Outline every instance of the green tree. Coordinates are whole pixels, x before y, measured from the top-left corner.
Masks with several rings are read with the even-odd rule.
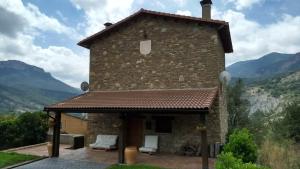
[[[19,137],[22,141],[24,145],[27,145],[39,143],[45,141],[47,134],[47,117],[45,113],[37,112],[33,113],[27,112],[28,113],[24,113],[17,118],[17,124],[20,131],[20,133]]]
[[[288,137],[296,141],[300,141],[300,104],[295,102],[290,104],[289,104],[284,108],[283,112],[285,115],[283,120],[282,123],[283,126],[286,126],[287,134],[286,132],[287,136]]]
[[[257,143],[260,145],[263,142],[264,138],[268,132],[269,128],[270,121],[269,123],[271,113],[267,113],[260,110],[257,110],[257,111],[253,113],[249,116],[249,120],[250,120],[248,128],[253,135],[256,142]]]
[[[21,146],[22,145],[20,141],[18,139],[17,135],[19,135],[19,130],[16,124],[15,119],[5,119],[0,122],[0,151],[1,149],[5,149],[13,146],[10,145],[19,146]]]
[[[271,123],[269,127],[270,129],[269,136],[273,139],[279,141],[292,140],[298,142],[300,141],[300,104],[296,102],[295,102],[285,105],[282,110],[277,116],[279,117],[271,121],[270,123]]]
[[[9,116],[1,117],[0,120],[0,149],[6,149],[6,148],[22,146],[40,143],[45,141],[46,139],[47,133],[47,116],[46,114],[41,112],[37,112],[33,113],[28,112],[22,114],[18,116]]]
[[[229,116],[228,122],[229,132],[230,133],[236,128],[242,128],[247,127],[247,126],[249,122],[249,102],[245,99],[243,99],[242,95],[245,89],[245,87],[243,81],[240,79],[238,79],[232,86],[228,86],[227,89],[227,101]]]

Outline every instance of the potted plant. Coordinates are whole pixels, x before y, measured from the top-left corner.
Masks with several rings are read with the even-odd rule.
[[[52,149],[53,145],[52,142],[48,142],[47,144],[48,154],[50,158],[52,155]]]
[[[48,122],[49,127],[52,128],[53,127],[55,123],[54,119],[50,118]]]

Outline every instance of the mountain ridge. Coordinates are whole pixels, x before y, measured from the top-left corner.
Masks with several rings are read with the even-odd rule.
[[[242,96],[247,99],[250,104],[249,108],[251,114],[259,110],[267,112],[280,112],[285,105],[286,104],[295,101],[300,101],[300,53],[291,54],[287,54],[277,53],[273,52],[262,57],[258,59],[239,62],[236,63],[227,67],[227,70],[232,76],[231,84],[234,84],[235,81],[240,78],[244,81],[245,85],[245,90]]]
[[[10,60],[6,61],[0,61],[0,112],[17,112],[34,111],[38,111],[42,110],[45,105],[51,104],[68,98],[76,95],[80,93],[79,89],[74,88],[59,80],[54,78],[49,72],[45,72],[44,69],[31,65],[25,63],[17,60]]]
[[[253,60],[243,61],[237,62],[227,67],[226,70],[233,76],[231,77],[242,78],[268,78],[272,76],[284,73],[298,71],[296,70],[300,70],[300,54],[299,52],[294,54],[286,54],[273,52],[269,54],[265,55],[260,58]]]

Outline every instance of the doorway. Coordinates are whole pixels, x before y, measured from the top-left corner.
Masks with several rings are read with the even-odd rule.
[[[133,117],[128,119],[127,128],[127,140],[126,145],[128,146],[132,146],[141,147],[143,143],[142,144],[144,132],[144,120],[143,118]]]

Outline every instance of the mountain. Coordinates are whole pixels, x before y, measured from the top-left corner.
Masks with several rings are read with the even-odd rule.
[[[280,112],[283,106],[287,103],[294,101],[300,102],[300,53],[293,54],[271,53],[254,60],[244,61],[233,64],[226,68],[227,70],[232,76],[231,85],[239,78],[243,79],[243,80],[246,85],[246,89],[243,97],[249,101],[250,105],[250,113],[253,113],[258,110]]]
[[[57,102],[76,95],[80,93],[80,91],[52,77],[50,73],[46,72],[41,68],[31,65],[29,65],[23,62],[15,60],[10,60],[6,61],[0,61],[0,112],[7,112],[14,111],[18,112],[42,110],[43,106]]]
[[[244,97],[249,101],[250,105],[250,113],[253,113],[258,110],[280,112],[282,108],[286,103],[295,102],[300,102],[300,70],[294,72],[281,74],[259,81],[253,82],[247,85],[245,93],[244,92]]]
[[[231,65],[226,68],[228,72],[232,75],[233,78],[268,78],[279,74],[293,72],[300,70],[300,53],[293,54],[271,53],[270,53],[258,59],[238,62]]]

